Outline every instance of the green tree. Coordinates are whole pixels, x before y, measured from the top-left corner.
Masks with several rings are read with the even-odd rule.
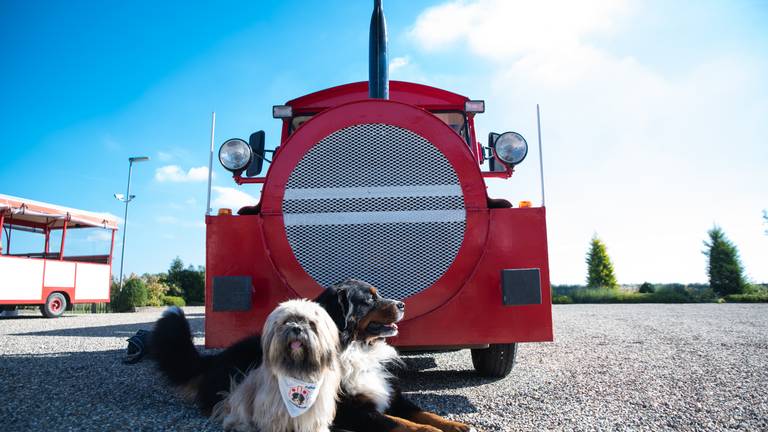
[[[744,275],[744,270],[739,257],[738,251],[735,245],[728,239],[723,231],[719,226],[715,225],[712,229],[708,231],[709,241],[703,242],[706,248],[703,252],[708,258],[707,270],[709,278],[710,285],[714,292],[721,296],[732,294],[741,294],[746,292],[748,288],[748,284]]]
[[[590,288],[617,288],[618,286],[614,272],[614,268],[608,255],[604,243],[595,234],[591,240],[590,249],[587,254],[586,261],[588,267],[587,286]]]
[[[117,295],[117,301],[112,304],[113,310],[120,312],[131,312],[136,310],[136,307],[145,306],[148,299],[148,293],[145,283],[141,279],[134,276],[125,281],[123,288]]]
[[[203,303],[205,299],[205,270],[201,265],[196,269],[190,265],[185,270],[182,260],[177,256],[172,262],[168,271],[167,284],[171,287],[168,293],[170,295],[180,295],[189,303]]]

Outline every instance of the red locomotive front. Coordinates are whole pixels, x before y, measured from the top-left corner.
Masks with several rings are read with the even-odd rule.
[[[274,151],[266,176],[259,176],[265,156],[263,131],[252,134],[248,142],[238,139],[225,141],[218,155],[224,167],[233,172],[236,183],[263,183],[260,203],[233,214],[206,216],[206,347],[222,347],[260,330],[267,314],[281,301],[297,297],[315,298],[326,286],[350,277],[367,281],[378,288],[382,296],[404,301],[407,311],[398,336],[388,341],[402,350],[428,350],[472,348],[474,367],[484,375],[505,376],[513,365],[517,342],[552,341],[551,301],[544,207],[514,206],[504,200],[488,199],[485,177],[509,177],[528,152],[526,141],[517,133],[490,134],[487,149],[475,139],[474,116],[484,110],[484,103],[444,90],[413,83],[386,80],[386,53],[382,40],[383,16],[379,24],[374,12],[371,43],[371,80],[339,86],[307,95],[273,108],[273,114],[283,122],[280,146]],[[481,172],[481,164],[490,158],[491,171]]]

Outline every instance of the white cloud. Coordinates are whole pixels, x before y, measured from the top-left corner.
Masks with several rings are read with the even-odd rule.
[[[552,50],[563,51],[567,48],[580,44],[582,39],[589,35],[610,33],[616,30],[620,19],[630,11],[630,2],[626,0],[587,0],[576,2],[565,0],[536,1],[518,0],[481,0],[473,2],[456,1],[430,8],[420,15],[411,31],[411,35],[426,49],[451,49],[456,42],[466,42],[470,50],[488,58],[505,60],[512,56]]]
[[[164,162],[167,162],[173,159],[173,155],[171,153],[162,151],[158,151],[157,154],[157,159]]]
[[[240,207],[247,206],[251,206],[257,204],[259,200],[247,193],[235,188],[215,186],[211,188],[216,194],[211,204],[213,208],[229,208],[236,212]]]
[[[204,166],[191,168],[185,172],[179,165],[168,165],[156,169],[155,174],[155,179],[159,182],[197,182],[206,181],[208,178],[208,168]]]
[[[410,63],[410,61],[408,57],[395,57],[390,61],[389,66],[389,73],[392,73],[406,66]]]
[[[418,17],[409,34],[422,50],[464,58],[471,55],[488,75],[444,77],[459,88],[479,89],[483,94],[471,96],[486,99],[487,112],[477,122],[478,137],[485,137],[489,131],[517,130],[527,137],[532,151],[510,181],[490,181],[489,194],[517,200],[533,199],[536,204],[539,196],[535,104],[542,104],[542,125],[547,191],[549,244],[553,283],[579,282],[584,280],[583,258],[590,238],[595,230],[608,244],[620,282],[665,281],[693,282],[705,280],[701,243],[714,220],[721,224],[741,248],[743,261],[759,281],[768,277],[759,259],[767,253],[765,237],[760,235],[759,209],[765,206],[758,185],[768,181],[760,163],[765,161],[764,143],[768,138],[768,93],[764,79],[768,64],[746,51],[731,51],[708,47],[708,60],[695,64],[685,64],[673,74],[638,59],[616,42],[608,51],[598,43],[633,27],[624,24],[633,18],[633,1],[546,1],[536,2],[482,0],[447,3],[428,9]],[[713,197],[723,197],[729,204],[713,206]],[[642,34],[629,34],[622,39],[643,38]],[[665,253],[657,253],[663,243]]]

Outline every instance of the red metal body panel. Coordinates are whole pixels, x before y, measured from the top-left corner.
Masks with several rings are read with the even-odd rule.
[[[485,220],[492,230],[484,229],[480,239],[485,246],[482,257],[472,269],[471,275],[450,298],[444,299],[441,305],[428,313],[411,314],[413,302],[406,298],[406,319],[400,324],[400,336],[389,340],[394,346],[461,346],[495,343],[551,341],[553,337],[545,216],[545,208],[485,209]],[[302,296],[289,287],[272,263],[263,235],[263,218],[258,215],[248,216],[216,216],[207,218],[207,232],[206,335],[206,348],[224,347],[246,336],[259,332],[267,315],[279,301]],[[539,268],[541,272],[542,303],[537,305],[503,306],[501,298],[501,270],[511,268]],[[254,284],[252,310],[243,312],[213,312],[211,298],[212,280],[212,276],[251,276]],[[309,284],[295,288],[313,295],[321,293],[312,279]],[[417,295],[431,295],[433,287]]]
[[[280,302],[298,296],[282,279],[273,266],[263,238],[263,219],[258,215],[251,216],[210,216],[206,218],[206,311],[205,330],[207,347],[222,347],[227,346],[243,337],[260,331],[269,312]],[[217,276],[251,276],[253,281],[252,310],[244,312],[214,312],[212,298],[212,277]]]
[[[456,295],[442,306],[431,313],[403,321],[399,336],[389,341],[396,346],[455,346],[494,343],[553,341],[551,313],[551,293],[549,277],[545,216],[545,208],[488,209],[490,228],[484,253],[472,276]],[[501,269],[521,269],[540,268],[542,303],[534,305],[506,306],[502,304],[501,280]]]

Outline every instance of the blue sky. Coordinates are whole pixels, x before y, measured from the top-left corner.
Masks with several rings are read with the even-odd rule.
[[[542,105],[552,283],[581,283],[585,277],[584,254],[594,232],[606,242],[621,283],[706,281],[705,261],[701,251],[707,228],[719,223],[739,248],[750,278],[768,282],[768,239],[760,212],[768,207],[768,45],[768,1],[651,1],[611,0],[527,2],[493,0],[412,2],[389,0],[385,4],[390,40],[391,78],[430,84],[487,101],[487,112],[477,119],[481,138],[490,131],[517,130],[535,144],[535,103]],[[0,193],[123,216],[122,207],[111,195],[125,190],[128,156],[148,155],[151,162],[135,165],[125,267],[127,272],[164,271],[175,255],[192,264],[204,264],[205,179],[211,110],[217,112],[216,143],[264,128],[269,148],[277,144],[279,123],[271,118],[271,106],[315,90],[367,78],[369,1],[75,2],[6,1],[0,7],[0,38],[3,42],[3,66],[0,70],[0,147]],[[490,194],[539,202],[537,156],[533,151],[511,181],[491,183]],[[236,187],[224,170],[214,165],[214,205],[231,206],[258,196],[258,186]]]

